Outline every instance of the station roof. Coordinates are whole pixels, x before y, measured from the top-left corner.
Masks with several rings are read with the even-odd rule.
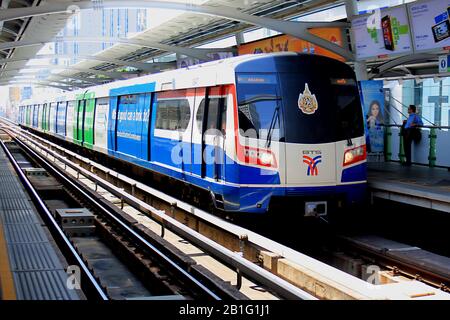
[[[154,41],[171,45],[192,47],[250,28],[250,25],[213,16],[202,15],[194,13],[186,12],[154,28],[149,29],[133,37],[134,39]],[[328,0],[284,1],[262,0],[257,1],[239,0],[227,0],[226,6],[241,10],[244,12],[257,15],[266,15],[277,18],[285,18],[311,9],[319,6],[335,2]],[[155,57],[165,52],[156,49],[142,48],[136,49],[136,47],[122,44],[117,44],[97,54],[103,57],[131,61],[147,61]],[[82,61],[76,65],[85,68],[90,68],[106,70],[110,70],[117,67],[117,65],[105,63],[100,63],[96,61]],[[217,6],[224,5],[224,1],[220,0],[210,0],[203,3],[204,5]],[[60,74],[73,75],[77,73],[73,71],[65,71]]]
[[[207,15],[186,11],[172,19],[129,38],[132,41],[158,43],[180,48],[194,48],[216,40],[258,27],[247,23],[212,15]],[[65,26],[71,14],[67,12],[39,15],[28,18],[0,21],[0,44],[28,40],[39,39],[40,43],[8,49],[0,50],[0,60],[10,60],[0,62],[1,68],[0,85],[16,76],[23,70],[31,68],[27,65],[27,60],[33,58],[45,44],[54,41],[57,35]],[[113,78],[97,77],[108,74],[113,75],[116,69],[123,66],[124,61],[135,63],[138,74],[145,74],[151,71],[139,68],[139,63],[148,62],[169,52],[147,46],[133,45],[129,43],[119,43],[95,55],[96,61],[91,57],[65,69],[61,66],[49,66],[48,70],[62,68],[58,73],[51,73],[47,70],[40,73],[40,77],[48,77],[44,81],[81,87],[112,81]],[[244,13],[260,17],[268,17],[283,20],[332,6],[342,4],[343,0],[300,0],[294,1],[254,0],[210,0],[200,1],[200,6],[213,7],[227,7],[236,9]],[[436,67],[436,57],[429,57],[415,61],[410,61],[388,68],[378,74],[387,77],[407,75],[413,76],[433,72]],[[57,3],[61,4],[73,2],[69,0],[11,0],[1,2],[2,9],[35,7]],[[368,64],[375,74],[389,64],[382,61],[375,61]],[[161,67],[164,68],[173,68],[174,64]],[[90,82],[80,81],[88,78]]]
[[[149,41],[172,45],[173,46],[193,48],[208,42],[254,27],[254,26],[241,22],[210,15],[200,14],[192,12],[185,12],[154,28],[149,29],[130,38],[134,40]],[[202,6],[225,6],[237,9],[243,12],[257,16],[262,16],[283,19],[324,6],[343,1],[329,0],[309,0],[287,1],[260,0],[256,1],[242,0],[209,0],[202,2]],[[51,42],[64,27],[71,14],[68,13],[37,16],[20,20],[5,21],[5,24],[23,23],[23,30],[20,36],[16,37],[14,41],[30,39],[43,39]],[[147,61],[167,53],[161,50],[119,43],[95,55],[102,59],[118,59],[128,61]],[[103,61],[89,60],[84,60],[72,66],[74,70],[66,70],[59,72],[55,75],[50,74],[47,80],[64,81],[69,79],[93,77],[91,73],[81,71],[87,69],[91,69],[105,72],[116,69],[119,65]],[[9,58],[34,57],[43,46],[43,44],[12,49],[3,58]],[[2,74],[2,78],[9,78],[18,75],[21,68],[25,68],[27,61],[3,63],[2,68],[15,69]],[[26,5],[31,6],[37,6],[50,3],[55,0],[40,1],[22,0],[11,0],[9,8]],[[93,85],[86,83],[82,84],[75,80],[79,86]],[[3,42],[12,41],[12,38],[3,38]],[[67,0],[58,0],[58,2],[70,2]],[[105,78],[100,81],[110,81]]]
[[[0,21],[0,43],[24,40],[29,40],[37,38],[50,42],[65,25],[71,14],[65,13],[60,13],[51,15],[38,16],[30,18],[18,19],[6,21]],[[27,57],[31,57],[36,55],[46,43],[43,42],[37,45],[16,48],[12,48],[0,51],[0,59]],[[9,1],[1,1],[1,8],[6,9],[32,7],[40,6],[45,1],[37,0],[11,0]],[[11,77],[19,74],[19,70],[26,65],[27,61],[8,62],[8,69],[15,69],[12,71],[4,72],[0,70],[2,77]],[[5,68],[6,64],[2,64],[1,69]]]

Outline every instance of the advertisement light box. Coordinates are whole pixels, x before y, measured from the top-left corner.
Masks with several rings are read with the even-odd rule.
[[[387,56],[412,53],[413,49],[412,47],[410,31],[406,6],[397,6],[399,7],[388,8],[381,10],[376,10],[372,13],[352,19],[352,28],[353,36],[356,46],[356,56],[358,60]]]
[[[411,21],[411,26],[413,33],[413,37],[414,49],[417,51],[426,51],[436,49],[442,49],[450,46],[450,0],[428,0],[426,1],[420,1],[409,4],[408,8]]]

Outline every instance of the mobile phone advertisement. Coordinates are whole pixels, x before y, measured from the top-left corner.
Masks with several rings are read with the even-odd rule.
[[[356,51],[357,59],[375,58],[380,56],[398,54],[406,54],[412,52],[412,46],[407,13],[405,5],[381,10],[375,10],[373,13],[358,17],[352,20],[352,26],[354,41],[356,45]]]
[[[450,0],[426,0],[412,3],[408,6],[412,24],[414,47],[416,51],[423,51],[435,49],[441,49],[450,46]]]

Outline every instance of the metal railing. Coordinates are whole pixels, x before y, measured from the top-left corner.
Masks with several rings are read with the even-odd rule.
[[[420,126],[422,135],[421,141],[412,143],[412,162],[418,164],[427,165],[431,167],[445,167],[450,169],[450,130],[450,126]],[[386,161],[399,161],[402,163],[406,162],[404,147],[404,140],[401,131],[401,125],[390,124],[388,125],[383,125],[384,129],[385,142],[384,145]]]
[[[420,119],[429,124],[420,126],[422,137],[419,142],[413,142],[412,151],[412,162],[417,164],[426,165],[432,167],[445,167],[450,169],[450,140],[450,126],[445,126],[437,125],[422,115]],[[384,110],[390,121],[395,122],[392,124],[381,124],[380,126],[384,127],[384,155],[385,161],[399,161],[402,163],[406,162],[404,147],[404,140],[401,131],[402,124],[397,124],[390,111],[398,112],[405,120],[410,116],[403,113],[400,109],[395,106],[395,103],[391,103]],[[409,107],[390,94],[390,99],[404,107]]]

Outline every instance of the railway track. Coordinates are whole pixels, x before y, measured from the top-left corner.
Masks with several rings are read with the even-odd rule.
[[[87,298],[95,300],[108,300],[108,296],[101,285],[78,252],[46,206],[44,202],[27,178],[17,162],[2,140],[0,138],[0,144],[3,149],[23,184],[41,215],[47,226],[51,232],[56,242],[70,264],[78,266],[82,276],[82,280],[80,284],[83,291]]]
[[[208,278],[209,274],[205,274],[202,270],[190,265],[190,271],[183,268],[183,264],[190,263],[189,259],[179,254],[168,255],[151,243],[152,238],[150,233],[141,235],[131,227],[133,220],[122,217],[115,207],[110,206],[96,198],[76,182],[76,180],[64,174],[54,166],[21,142],[15,141],[23,150],[49,172],[57,178],[79,203],[95,212],[98,221],[96,225],[97,231],[111,242],[115,250],[126,251],[125,258],[132,262],[134,269],[139,269],[140,263],[140,272],[147,281],[154,285],[161,286],[165,285],[173,289],[173,295],[178,292],[185,292],[184,297],[188,299],[218,300],[227,299],[245,299],[246,297],[240,294],[230,286],[217,279]],[[91,299],[110,300],[110,295],[102,282],[101,276],[95,275],[83,253],[74,243],[74,239],[67,235],[61,225],[56,221],[55,217],[48,209],[43,198],[36,190],[23,171],[6,144],[0,140],[1,145],[39,210],[43,215],[44,219],[50,227],[51,232],[69,263],[77,265],[83,272],[81,279],[81,287],[87,298]],[[162,291],[168,293],[170,289]],[[161,280],[161,284],[155,283]],[[170,244],[164,243],[165,247]]]
[[[382,268],[389,271],[393,276],[403,276],[410,279],[414,279],[420,281],[445,292],[450,292],[450,266],[445,265],[448,261],[444,262],[440,262],[444,257],[437,255],[413,246],[403,246],[399,248],[388,248],[384,246],[377,246],[372,243],[360,241],[356,238],[345,236],[337,236],[337,242],[347,250],[353,253],[367,261],[371,261]],[[409,256],[408,253],[417,253],[413,256]],[[434,261],[438,263],[432,263]]]
[[[77,177],[91,181],[91,187],[95,190],[104,189],[119,200],[118,207],[122,209],[128,206],[140,211],[159,223],[159,231],[163,238],[168,229],[237,271],[237,287],[244,276],[254,281],[282,298],[323,299],[389,299],[389,293],[328,265],[251,231],[235,225],[160,192],[68,150],[22,129],[9,125],[6,130],[17,140],[50,159],[65,170],[73,170]],[[429,291],[428,287],[417,286],[416,291]]]

